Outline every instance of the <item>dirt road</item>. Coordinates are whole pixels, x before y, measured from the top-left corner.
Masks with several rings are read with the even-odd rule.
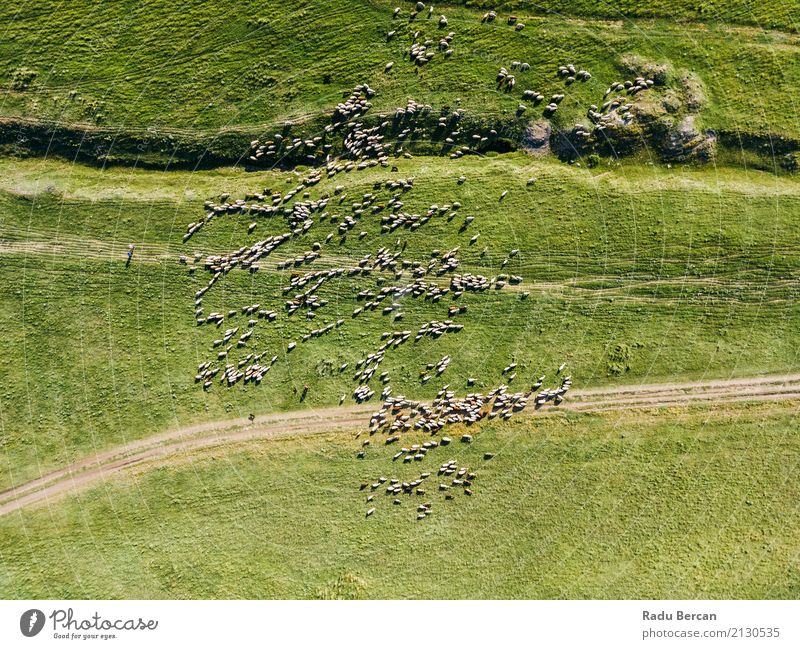
[[[335,430],[365,428],[370,414],[379,406],[367,404],[358,406],[329,408],[264,415],[253,420],[240,419],[196,425],[163,433],[101,452],[0,494],[0,516],[32,504],[52,500],[90,484],[108,478],[129,467],[145,463],[157,463],[177,454],[203,448],[256,439],[264,439],[329,432]],[[524,413],[528,416],[544,416],[566,410],[577,412],[599,412],[612,410],[753,401],[796,400],[800,406],[800,374],[684,383],[631,385],[622,387],[588,389],[571,393],[562,406]]]

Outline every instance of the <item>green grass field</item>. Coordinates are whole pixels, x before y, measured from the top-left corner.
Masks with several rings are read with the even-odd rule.
[[[767,29],[786,29],[795,32],[800,28],[800,5],[795,1],[754,3],[747,0],[711,0],[700,2],[693,0],[622,0],[595,2],[588,0],[508,0],[498,3],[487,0],[465,0],[464,5],[517,13],[524,11],[546,14],[570,15],[625,20],[640,18],[658,18],[678,22],[715,22],[748,24]]]
[[[445,383],[458,394],[489,391],[510,378],[502,369],[516,361],[515,392],[565,363],[577,389],[798,373],[800,350],[800,183],[791,166],[800,164],[798,3],[791,2],[516,0],[495,5],[497,20],[482,23],[486,0],[442,4],[409,20],[415,4],[406,0],[119,2],[0,4],[0,374],[0,492],[103,450],[195,424],[353,402],[357,364],[393,331],[411,330],[411,341],[388,350],[382,365],[394,394],[430,401]],[[370,520],[358,484],[389,472],[416,471],[372,450],[358,462],[353,431],[230,445],[143,466],[66,498],[0,517],[0,598],[795,598],[799,596],[796,402],[581,414],[565,414],[475,425],[476,444],[449,449],[479,472],[475,496],[437,503],[432,518],[417,522],[410,502],[395,508],[384,499]],[[317,136],[353,87],[364,82],[376,90],[364,127],[379,126],[388,165],[349,171],[302,188],[282,205],[330,198],[308,233],[295,232],[251,273],[235,267],[195,304],[210,276],[202,261],[290,231],[287,219],[255,213],[218,215],[185,243],[186,227],[205,218],[204,202],[295,190],[324,158],[341,152],[342,131],[262,163],[250,158],[251,140]],[[458,273],[521,276],[520,284],[433,301],[405,295],[357,316],[358,293],[411,282],[412,270],[338,276],[315,290],[325,305],[287,314],[291,278],[303,273],[352,266],[382,249],[423,267],[457,246]],[[575,126],[612,83],[640,75],[655,79],[651,88],[627,99],[607,133],[585,142]],[[278,358],[262,383],[204,387],[194,379],[204,362],[248,365],[252,354]],[[384,231],[381,222],[399,199],[406,214],[449,205],[415,230]],[[422,323],[447,318],[456,304],[462,332],[412,341]],[[553,116],[522,99],[524,90],[566,95]],[[237,326],[254,334],[224,357],[223,331]],[[406,54],[413,39],[437,51],[426,65],[415,65]],[[499,67],[513,67],[518,85],[506,93],[495,83]],[[556,71],[569,62],[593,76],[568,84]],[[277,311],[277,320],[249,323],[242,306]],[[391,116],[411,99],[431,106],[412,118]],[[320,245],[320,257],[310,265],[276,268]],[[450,355],[445,374],[424,383],[425,368]],[[213,311],[226,314],[222,328],[196,321]],[[413,178],[411,191],[390,190],[386,182]],[[311,331],[341,321],[330,333],[304,341]],[[336,235],[343,218],[357,219],[345,237]],[[451,272],[423,279],[447,288]],[[452,160],[447,154],[468,144],[470,155]]]
[[[353,442],[347,434],[258,443],[178,458],[174,464],[136,472],[48,506],[15,513],[0,520],[0,595],[28,598],[673,598],[796,599],[800,594],[800,563],[796,541],[799,530],[797,406],[759,406],[595,416],[557,416],[483,427],[472,446],[453,448],[450,456],[478,471],[474,495],[445,502],[438,493],[431,496],[434,514],[423,522],[414,520],[417,496],[395,508],[383,494],[376,495],[377,513],[365,521],[364,497],[357,484],[380,473],[402,476],[414,469],[375,457],[360,464],[352,459]],[[480,459],[487,448],[498,453],[489,463]]]
[[[466,377],[476,376],[479,390],[501,383],[500,370],[514,358],[520,365],[520,382],[553,370],[566,359],[579,387],[599,384],[722,377],[793,371],[797,367],[800,242],[794,225],[800,212],[797,183],[761,173],[719,169],[688,169],[667,174],[657,168],[627,165],[590,171],[518,155],[457,162],[432,158],[399,161],[399,172],[365,171],[313,187],[315,197],[344,182],[351,198],[371,190],[375,178],[416,176],[415,188],[404,196],[405,210],[423,209],[432,203],[460,200],[462,217],[434,220],[413,233],[380,234],[378,217],[364,217],[359,226],[369,235],[326,245],[316,266],[330,267],[400,241],[408,242],[403,258],[426,260],[432,249],[462,246],[460,270],[495,276],[511,248],[523,250],[504,270],[524,276],[522,287],[462,297],[464,332],[397,348],[384,361],[396,393],[430,399],[444,382],[466,390]],[[216,355],[211,346],[218,330],[195,326],[192,294],[207,281],[201,270],[192,277],[176,258],[186,252],[220,253],[286,228],[268,220],[247,236],[248,217],[221,219],[181,245],[184,226],[202,214],[202,200],[228,188],[238,195],[284,179],[275,172],[245,174],[232,170],[199,173],[96,170],[49,161],[1,162],[3,242],[0,276],[9,289],[0,295],[2,368],[7,380],[0,398],[3,417],[1,486],[8,487],[96,450],[189,423],[299,407],[335,404],[355,387],[351,370],[339,374],[337,368],[377,349],[382,331],[418,328],[424,321],[447,318],[447,302],[403,301],[404,321],[395,324],[379,311],[352,320],[358,290],[377,286],[378,278],[343,278],[320,289],[320,296],[331,300],[314,322],[285,314],[280,286],[286,285],[291,271],[276,272],[274,263],[308,249],[332,228],[321,224],[268,257],[260,274],[233,272],[207,298],[206,313],[257,302],[280,313],[277,323],[256,327],[253,347],[281,357],[261,386],[216,387],[205,393],[192,381],[198,364]],[[340,317],[346,325],[287,354],[287,342]],[[441,380],[421,385],[419,371],[448,353],[454,360]],[[131,240],[138,246],[134,265],[125,269],[124,251]],[[466,214],[476,218],[465,233],[457,230]],[[298,395],[304,383],[312,387],[304,405]],[[481,233],[478,245],[468,246],[472,233]],[[510,193],[501,204],[497,198],[506,187]],[[462,172],[469,179],[461,186],[455,181]],[[521,301],[521,288],[532,294]]]
[[[197,3],[191,7],[162,1],[100,3],[83,0],[52,10],[48,3],[36,0],[19,7],[10,4],[0,9],[6,36],[0,43],[0,85],[7,87],[0,103],[0,115],[108,128],[85,143],[82,153],[89,158],[137,153],[129,138],[168,133],[175,138],[158,140],[163,161],[176,141],[199,141],[214,150],[224,146],[213,136],[228,132],[243,133],[241,142],[224,151],[229,160],[243,154],[244,142],[290,120],[301,124],[327,111],[355,84],[367,82],[377,90],[374,112],[392,113],[410,97],[437,109],[462,107],[470,114],[511,126],[541,117],[541,108],[530,108],[521,120],[514,118],[524,88],[567,95],[554,122],[563,129],[584,118],[589,104],[599,104],[608,84],[635,75],[625,61],[662,64],[668,72],[667,85],[652,92],[657,119],[671,121],[689,113],[697,114],[699,127],[718,131],[735,151],[742,145],[759,153],[789,149],[800,140],[795,96],[791,89],[800,86],[800,36],[794,33],[712,23],[676,23],[665,20],[613,21],[590,18],[617,8],[602,4],[596,12],[583,2],[536,5],[588,16],[586,20],[558,15],[528,16],[524,8],[516,12],[528,27],[517,33],[505,21],[505,10],[493,24],[481,24],[482,9],[443,5],[430,21],[425,13],[409,24],[408,15],[414,5],[403,1],[400,18],[392,20],[394,2],[345,0],[287,5],[278,1]],[[415,30],[435,40],[448,30],[455,32],[452,57],[439,55],[421,69],[403,58]],[[685,3],[677,5],[682,18],[705,17],[699,6],[735,21],[742,3]],[[516,60],[530,63],[532,71],[518,74],[517,90],[507,94],[498,90],[494,82],[498,69]],[[770,4],[755,11],[754,18],[768,27],[774,23],[789,28],[793,3]],[[566,87],[555,75],[557,65],[571,62],[594,73],[591,81]],[[12,150],[26,148],[26,136],[17,134],[13,123],[1,134]],[[654,15],[670,17],[666,5],[636,1],[619,8],[637,15],[636,6],[652,6]],[[446,31],[435,26],[439,10],[449,17]],[[396,63],[390,74],[383,72],[388,60]],[[398,33],[391,41],[385,37],[391,29]],[[39,147],[49,146],[43,135]]]

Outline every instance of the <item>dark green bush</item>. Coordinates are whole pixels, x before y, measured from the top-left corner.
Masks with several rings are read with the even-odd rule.
[[[31,85],[37,76],[37,72],[25,67],[19,67],[12,73],[11,86],[13,90],[21,92],[27,90]]]

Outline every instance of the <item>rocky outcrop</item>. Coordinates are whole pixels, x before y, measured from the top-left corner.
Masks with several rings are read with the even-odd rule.
[[[714,158],[716,151],[717,139],[716,133],[712,131],[701,132],[696,128],[694,116],[688,115],[681,120],[676,126],[668,131],[663,142],[662,157],[666,160],[671,160],[683,162],[688,161],[708,161]]]
[[[539,156],[548,154],[550,151],[550,143],[552,132],[552,128],[549,121],[539,121],[537,122],[531,122],[524,131],[520,145],[521,149],[530,154]]]

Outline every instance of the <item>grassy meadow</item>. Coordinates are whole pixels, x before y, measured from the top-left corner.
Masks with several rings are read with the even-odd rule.
[[[219,0],[215,2],[32,0],[0,4],[0,416],[0,492],[113,446],[198,423],[352,402],[357,364],[395,331],[411,330],[411,340],[388,351],[371,385],[377,410],[383,370],[394,394],[430,401],[445,384],[460,395],[510,381],[502,368],[517,362],[514,392],[565,363],[576,388],[797,373],[800,350],[800,183],[791,168],[800,162],[798,2],[521,0],[452,2],[412,17],[408,0]],[[475,444],[439,448],[423,464],[392,464],[380,443],[358,460],[352,431],[229,444],[130,468],[103,483],[0,517],[0,598],[799,598],[797,403],[784,402],[578,414],[563,412],[474,426]],[[297,232],[250,272],[234,268],[203,297],[203,314],[225,313],[224,326],[198,325],[194,299],[210,279],[203,258],[230,253],[291,229],[283,218],[252,213],[216,217],[184,244],[186,226],[205,218],[204,202],[294,190],[308,175],[309,143],[277,161],[284,169],[246,169],[251,140],[317,136],[337,104],[363,82],[377,91],[364,124],[379,126],[391,162],[326,178],[282,203],[331,198],[307,234]],[[382,249],[423,267],[457,247],[458,274],[521,276],[521,283],[434,301],[406,296],[356,316],[359,292],[412,283],[411,273],[343,274],[315,290],[326,305],[288,315],[289,282],[300,273],[348,267]],[[411,480],[448,456],[478,472],[474,494],[446,502],[431,484],[432,517],[416,521],[414,495],[397,507],[379,490],[371,518],[359,484],[382,475]],[[621,106],[609,133],[579,142],[590,104],[602,105],[610,84],[642,74],[656,82],[631,100],[630,125]],[[249,364],[248,353],[278,358],[262,383],[204,388],[194,379],[202,362]],[[392,198],[409,214],[449,205],[417,229],[381,230]],[[421,324],[451,316],[464,330],[413,342]],[[547,126],[541,106],[522,99],[524,90],[565,96]],[[405,141],[400,131],[417,118],[387,117],[411,100],[431,106]],[[218,362],[223,330],[237,326],[254,334]],[[418,66],[406,54],[413,41],[431,40],[432,61]],[[275,322],[249,323],[241,308],[252,304],[278,313]],[[320,245],[320,257],[308,266],[276,267]],[[512,68],[518,85],[507,93],[495,81],[500,67]],[[558,65],[592,72],[583,82],[558,77]],[[448,354],[447,371],[425,383],[424,373]],[[449,160],[447,153],[468,143],[480,154]],[[337,156],[340,132],[314,149]],[[385,185],[402,177],[414,185],[402,193]],[[358,221],[344,237],[335,232],[349,215]],[[339,321],[329,333],[303,341],[303,336]],[[449,287],[450,272],[423,280]],[[480,21],[488,7],[498,10],[495,22]]]
[[[712,0],[701,2],[694,0],[621,0],[597,2],[590,0],[508,0],[498,3],[487,0],[463,0],[465,5],[518,13],[525,12],[566,15],[624,20],[640,18],[666,19],[672,22],[717,22],[755,25],[765,29],[786,29],[796,33],[800,25],[800,4],[795,0],[788,0],[781,2],[752,2],[748,0]]]
[[[302,269],[275,271],[275,263],[307,250],[336,226],[321,222],[265,259],[260,273],[232,272],[205,297],[205,311],[234,309],[257,302],[280,313],[275,324],[258,324],[250,346],[230,353],[234,361],[252,350],[280,356],[261,386],[214,387],[206,393],[192,380],[198,364],[217,356],[211,345],[220,330],[195,325],[192,296],[209,278],[201,268],[193,276],[176,260],[180,254],[225,252],[286,229],[283,220],[263,218],[251,236],[246,233],[251,216],[220,218],[183,245],[184,226],[202,215],[202,201],[229,189],[235,197],[265,187],[290,188],[285,174],[224,169],[200,173],[99,170],[51,161],[0,161],[0,216],[2,223],[0,278],[8,289],[0,293],[0,366],[7,380],[0,396],[3,460],[0,485],[6,488],[97,450],[193,422],[335,403],[352,392],[355,361],[378,348],[382,331],[415,330],[425,321],[446,319],[449,303],[402,298],[403,321],[395,322],[379,310],[352,319],[356,293],[393,277],[339,278],[318,290],[329,302],[310,323],[301,314],[287,317],[281,289],[293,273],[344,265],[385,245],[392,251],[406,243],[403,259],[427,261],[432,250],[461,246],[459,271],[494,276],[512,248],[522,250],[503,270],[523,276],[523,285],[461,297],[463,332],[403,345],[388,354],[381,369],[388,371],[395,394],[431,398],[444,382],[465,391],[467,376],[476,378],[476,389],[490,389],[502,382],[501,369],[513,360],[519,363],[519,388],[567,360],[577,386],[794,372],[798,358],[798,301],[800,192],[795,181],[758,172],[705,168],[674,171],[632,164],[587,170],[515,154],[457,162],[431,158],[398,161],[399,171],[369,170],[322,182],[310,191],[312,199],[344,183],[348,197],[328,212],[349,214],[351,200],[371,190],[376,179],[416,176],[413,190],[403,195],[405,211],[421,211],[432,203],[462,202],[458,218],[432,220],[418,230],[381,234],[378,216],[364,216],[348,239],[324,245],[319,261]],[[446,354],[453,360],[443,377],[422,385],[420,371]],[[301,343],[302,334],[341,318],[346,324],[324,336]],[[137,243],[133,265],[124,267],[127,242]],[[236,316],[222,327],[246,325],[246,317]],[[458,228],[468,214],[476,218],[463,233]],[[311,386],[304,404],[299,399],[304,384]],[[292,339],[300,346],[287,354]]]
[[[742,14],[746,3],[646,3],[636,0],[620,4],[557,1],[531,4],[529,11],[522,2],[500,5],[498,21],[481,24],[482,9],[442,4],[428,20],[427,10],[409,22],[413,3],[382,0],[284,3],[277,0],[179,4],[158,0],[105,3],[83,0],[60,5],[56,11],[45,0],[33,0],[21,6],[10,4],[0,7],[5,36],[0,40],[0,116],[108,128],[104,139],[93,140],[86,155],[98,157],[126,145],[125,134],[157,132],[202,139],[233,130],[259,137],[289,120],[299,124],[328,111],[356,84],[367,82],[378,91],[373,111],[391,113],[410,97],[439,109],[447,107],[512,124],[524,89],[567,94],[554,122],[564,129],[585,118],[589,104],[600,104],[608,84],[633,75],[629,62],[662,64],[668,72],[667,84],[651,93],[668,108],[661,115],[695,113],[700,127],[727,134],[737,150],[739,138],[749,148],[762,146],[749,141],[752,136],[762,137],[766,153],[783,138],[800,141],[795,94],[790,89],[800,87],[800,45],[793,3],[767,3],[753,9],[752,20]],[[415,31],[434,41],[453,30],[452,56],[437,55],[426,67],[414,66],[405,55]],[[530,63],[531,72],[519,73],[516,91],[506,94],[495,86],[496,71],[516,60]],[[594,79],[567,87],[555,74],[558,65],[568,63],[590,70]],[[518,32],[505,21],[511,6],[526,28]],[[769,30],[714,21],[716,16],[735,23],[740,16]],[[707,24],[669,22],[674,16],[712,20]],[[528,109],[522,120],[541,119],[542,107]],[[648,20],[605,20],[621,12]],[[24,148],[24,138],[15,140],[13,123],[7,129],[6,138]],[[436,27],[440,11],[449,18],[446,29]],[[541,10],[562,11],[587,18],[566,17]],[[393,20],[392,9],[398,3],[403,10]],[[390,74],[383,71],[388,61],[396,62]],[[774,24],[789,31],[772,31]],[[652,11],[636,11],[646,4]]]
[[[472,445],[438,449],[431,463],[450,457],[478,472],[474,497],[459,495],[448,503],[439,495],[405,497],[399,507],[378,491],[375,515],[365,520],[366,504],[357,484],[380,475],[411,477],[420,465],[393,465],[383,453],[370,454],[364,462],[353,460],[353,441],[347,433],[245,444],[176,457],[170,465],[141,468],[52,504],[22,510],[0,519],[0,596],[29,598],[431,598],[796,599],[800,594],[800,563],[796,541],[799,530],[797,405],[760,405],[594,415],[558,415],[483,426]],[[428,498],[434,513],[423,521],[414,520],[416,504]],[[497,453],[490,462],[481,459],[486,449]]]

